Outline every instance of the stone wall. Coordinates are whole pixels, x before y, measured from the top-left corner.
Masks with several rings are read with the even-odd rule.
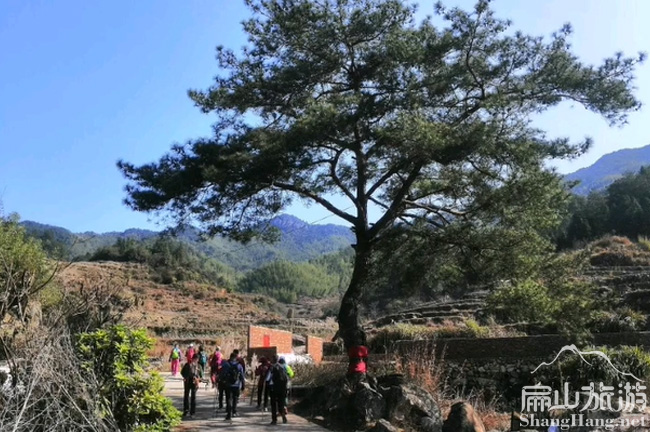
[[[504,359],[545,358],[555,354],[564,346],[572,343],[561,335],[539,335],[537,336],[479,339],[439,339],[434,342],[430,341],[398,341],[395,346],[398,352],[405,355],[414,350],[430,349],[435,351],[437,357],[442,357],[446,360],[493,359],[493,358]],[[595,334],[593,344],[599,346],[619,346],[624,345],[639,346],[650,349],[650,332],[637,332],[633,333],[607,333]]]
[[[457,394],[482,393],[486,400],[499,399],[505,409],[517,409],[523,386],[533,385],[539,382],[547,382],[553,372],[552,368],[541,367],[535,374],[531,372],[544,361],[551,362],[563,346],[572,344],[568,340],[558,335],[543,335],[537,336],[485,339],[440,339],[436,341],[402,341],[395,344],[396,354],[402,356],[423,355],[435,355],[444,371],[444,378],[448,387]],[[613,333],[595,334],[593,344],[597,346],[608,346],[612,347],[624,345],[637,346],[650,350],[650,332],[637,332],[635,333]]]

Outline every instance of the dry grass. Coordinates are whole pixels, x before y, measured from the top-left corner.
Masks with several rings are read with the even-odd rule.
[[[594,266],[600,266],[613,267],[620,266],[624,267],[629,266],[650,266],[650,242],[642,236],[636,244],[626,237],[614,236],[606,236],[589,244],[586,248],[591,252],[589,260],[590,264]]]
[[[158,330],[164,329],[165,333],[191,336],[192,329],[199,328],[217,335],[223,333],[224,328],[230,329],[236,326],[244,328],[247,322],[265,320],[270,321],[280,319],[281,315],[274,311],[274,302],[265,297],[232,293],[228,293],[215,286],[190,282],[173,285],[165,285],[156,282],[147,267],[138,264],[109,262],[78,262],[61,271],[57,277],[58,283],[64,287],[95,286],[110,281],[111,285],[119,288],[124,296],[132,300],[134,305],[125,315],[125,320],[134,325]]]
[[[68,334],[60,329],[50,330],[43,328],[29,333],[26,344],[16,348],[14,354],[18,360],[13,364],[12,371],[17,381],[14,387],[11,382],[0,383],[0,432],[31,432],[35,431],[72,432],[93,431],[100,432],[117,430],[117,424],[113,421],[111,412],[105,412],[97,400],[98,385],[91,371],[84,371],[76,356],[69,354],[74,351],[73,343]],[[98,416],[100,412],[104,413],[103,417]]]
[[[339,362],[325,362],[320,365],[308,364],[297,364],[292,367],[295,373],[295,376],[292,381],[294,385],[313,387],[325,386],[331,384],[344,376],[347,370],[347,363]]]
[[[590,243],[589,246],[594,248],[609,249],[621,248],[621,247],[625,248],[629,247],[633,245],[632,241],[626,237],[621,236],[607,235]]]
[[[462,397],[452,392],[447,384],[447,377],[445,371],[444,358],[437,359],[431,353],[436,350],[433,344],[414,348],[407,352],[395,362],[395,370],[403,375],[409,380],[428,391],[434,397],[440,408],[444,419],[448,416],[451,406],[458,401],[466,401],[472,405],[483,422],[487,431],[508,431],[510,426],[510,414],[497,411],[498,401],[494,399],[486,400],[483,394],[475,393]]]
[[[375,331],[369,342],[372,351],[377,352],[391,352],[393,344],[398,341],[409,340],[434,340],[440,338],[490,338],[519,336],[523,333],[511,327],[500,325],[493,321],[486,326],[480,325],[471,318],[463,322],[444,321],[443,323],[432,325],[418,325],[401,323],[385,326]]]
[[[444,364],[442,359],[438,359],[432,354],[435,350],[435,346],[433,342],[430,344],[423,344],[404,352],[402,356],[397,358],[394,364],[395,371],[403,375],[409,380],[426,390],[440,403],[445,399],[445,393],[446,387],[445,383],[446,377],[444,371]]]

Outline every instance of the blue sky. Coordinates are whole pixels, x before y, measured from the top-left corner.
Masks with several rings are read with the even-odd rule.
[[[122,230],[131,227],[161,229],[149,216],[128,210],[122,203],[124,180],[114,165],[119,158],[140,164],[158,159],[173,144],[209,134],[213,116],[201,114],[186,96],[188,88],[207,88],[217,71],[213,50],[218,44],[238,48],[246,41],[239,24],[249,13],[240,0],[195,0],[191,1],[153,0],[97,2],[73,1],[0,0],[0,196],[5,212],[18,212],[22,218],[65,227],[76,232]],[[515,27],[531,34],[547,35],[568,21],[574,26],[573,48],[584,61],[596,63],[620,49],[627,54],[650,50],[650,29],[646,21],[650,14],[650,0],[495,0],[494,7],[500,16],[513,19]],[[567,103],[535,121],[552,136],[569,136],[577,140],[589,134],[596,143],[590,152],[576,161],[555,164],[561,172],[570,172],[590,164],[604,154],[618,149],[650,145],[650,129],[646,126],[650,107],[631,115],[625,128],[610,128],[602,118]],[[650,103],[650,63],[638,69],[637,95],[646,105]],[[309,222],[325,218],[329,213],[315,206],[307,208],[297,204],[287,211]],[[421,1],[420,16],[431,13],[433,2]],[[474,0],[457,0],[444,3],[470,8]],[[321,223],[342,223],[332,216]]]

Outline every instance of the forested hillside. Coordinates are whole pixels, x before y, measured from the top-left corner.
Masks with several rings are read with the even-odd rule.
[[[270,225],[280,232],[279,242],[270,244],[258,241],[248,244],[243,244],[217,237],[203,241],[192,230],[173,237],[151,231],[131,229],[124,232],[74,234],[66,229],[27,221],[22,224],[31,237],[38,238],[49,255],[55,258],[79,261],[108,261],[143,264],[150,268],[152,279],[162,284],[175,285],[191,282],[207,284],[228,290],[263,294],[284,302],[294,302],[302,296],[321,297],[336,295],[347,287],[351,274],[352,251],[349,247],[351,234],[349,229],[335,225],[310,225],[293,216],[283,215],[272,220]]]
[[[572,201],[569,215],[557,242],[560,247],[568,247],[580,242],[590,241],[606,234],[617,234],[624,235],[632,239],[650,236],[650,168],[644,167],[634,174],[628,174],[612,183],[603,191],[594,191],[585,197],[577,196]]]
[[[338,225],[312,225],[290,215],[281,215],[271,220],[270,225],[278,230],[280,234],[278,241],[272,244],[257,241],[253,241],[245,245],[219,236],[208,239],[200,239],[196,231],[189,229],[176,235],[178,240],[182,241],[208,256],[238,271],[247,271],[277,260],[300,262],[316,258],[324,254],[335,252],[351,244],[353,237],[349,228]],[[151,230],[130,229],[123,232],[95,233],[74,233],[64,228],[28,221],[21,222],[30,236],[41,239],[45,248],[49,253],[68,260],[88,260],[98,249],[115,245],[118,239],[144,240],[155,238],[160,234]]]

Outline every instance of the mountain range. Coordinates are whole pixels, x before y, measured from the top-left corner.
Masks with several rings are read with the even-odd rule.
[[[245,245],[220,237],[216,237],[203,241],[199,240],[197,232],[192,230],[179,234],[179,239],[188,243],[207,255],[239,271],[247,271],[276,260],[285,260],[297,262],[306,261],[350,246],[354,240],[354,236],[350,228],[335,224],[319,225],[310,224],[290,215],[283,214],[271,220],[271,225],[279,229],[282,235],[278,242],[271,244],[255,241]],[[644,147],[631,149],[623,149],[603,156],[592,165],[578,170],[565,176],[565,180],[579,183],[571,190],[578,195],[586,195],[593,191],[601,190],[625,174],[637,172],[642,166],[650,165],[650,145]],[[92,232],[74,233],[64,228],[31,221],[22,222],[29,234],[42,239],[45,243],[49,242],[67,245],[70,259],[87,257],[100,248],[113,245],[118,239],[129,239],[144,240],[159,236],[159,232],[142,229],[128,229],[122,232],[96,233]]]
[[[282,235],[279,241],[272,244],[255,241],[245,245],[220,237],[216,237],[203,241],[199,240],[196,231],[188,231],[178,235],[178,239],[188,243],[207,255],[239,271],[246,271],[276,260],[285,260],[297,262],[306,261],[350,246],[354,240],[353,232],[347,227],[333,224],[321,225],[310,224],[290,215],[283,214],[271,220],[271,225],[279,229]],[[41,239],[45,242],[55,242],[66,245],[69,250],[69,259],[83,259],[100,248],[112,245],[119,239],[127,239],[144,240],[158,236],[159,232],[142,229],[130,229],[120,232],[96,233],[92,232],[74,233],[64,228],[31,221],[21,222],[28,234]]]
[[[590,166],[578,170],[565,176],[565,180],[570,181],[579,181],[579,184],[571,190],[578,195],[587,195],[593,191],[603,190],[612,183],[627,173],[637,173],[642,166],[650,165],[650,145],[638,148],[620,150],[607,154],[603,156]]]

